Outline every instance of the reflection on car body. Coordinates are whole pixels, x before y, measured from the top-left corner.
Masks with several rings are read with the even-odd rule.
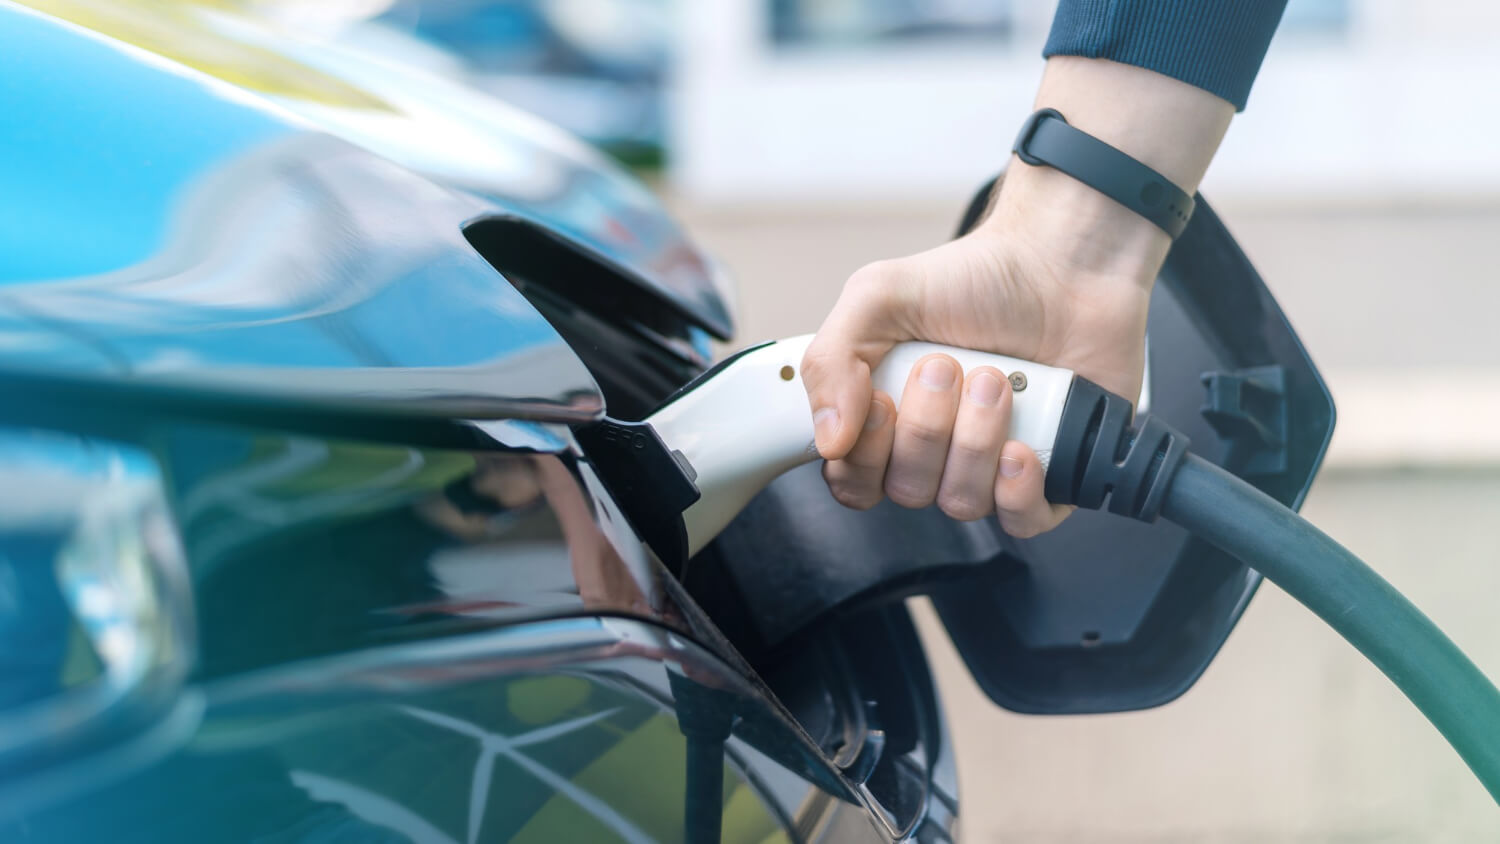
[[[903,609],[866,628],[886,664],[824,675],[800,662],[767,679],[644,545],[567,427],[599,418],[606,395],[647,407],[703,369],[707,337],[731,329],[721,276],[638,183],[579,144],[455,85],[376,72],[370,61],[319,51],[225,6],[37,1],[58,18],[0,4],[0,73],[27,82],[0,93],[26,130],[0,137],[0,179],[15,226],[0,227],[0,388],[0,472],[40,504],[48,487],[35,478],[74,475],[72,493],[32,512],[14,491],[0,511],[0,664],[0,838],[37,841],[564,840],[889,840],[916,833],[942,841],[954,826],[952,770],[926,666]],[[884,732],[853,727],[843,697],[889,700]],[[56,458],[46,470],[5,462],[31,452]],[[93,500],[139,502],[91,521]],[[918,680],[879,686],[892,664]],[[516,162],[509,184],[487,162]],[[831,639],[805,655],[847,651]],[[469,145],[443,146],[458,125]]]

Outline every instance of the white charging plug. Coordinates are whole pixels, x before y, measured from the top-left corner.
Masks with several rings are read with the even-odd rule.
[[[773,343],[744,353],[653,414],[648,420],[669,449],[680,451],[694,470],[701,498],[684,513],[691,555],[708,543],[772,480],[794,467],[818,459],[811,413],[799,368],[812,334]],[[992,366],[1011,377],[1014,392],[1010,437],[1034,448],[1046,467],[1073,378],[1072,371],[1001,356],[927,343],[910,342],[896,345],[871,375],[875,389],[888,393],[899,407],[905,383],[914,364],[925,355],[941,351],[955,358],[965,372],[982,365]]]

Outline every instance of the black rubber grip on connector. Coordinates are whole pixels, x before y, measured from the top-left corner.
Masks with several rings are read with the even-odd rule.
[[[1044,482],[1047,500],[1092,509],[1107,506],[1108,511],[1151,523],[1158,517],[1169,483],[1188,451],[1188,438],[1155,417],[1143,416],[1132,424],[1133,404],[1082,377],[1073,378]]]

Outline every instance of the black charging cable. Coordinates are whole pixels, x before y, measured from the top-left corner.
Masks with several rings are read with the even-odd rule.
[[[1045,482],[1048,499],[1151,521],[1161,516],[1254,568],[1324,620],[1391,679],[1453,746],[1495,800],[1500,803],[1500,693],[1478,667],[1423,613],[1361,560],[1288,508],[1236,476],[1188,452],[1187,437],[1153,416],[1132,419],[1131,403],[1078,376],[1066,403]]]

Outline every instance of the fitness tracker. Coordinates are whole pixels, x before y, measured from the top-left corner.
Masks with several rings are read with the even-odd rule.
[[[1012,150],[1024,163],[1035,166],[1049,166],[1070,176],[1130,209],[1162,229],[1174,240],[1185,228],[1195,207],[1194,199],[1161,174],[1118,149],[1068,124],[1065,118],[1054,109],[1042,109],[1031,115],[1022,126]]]

